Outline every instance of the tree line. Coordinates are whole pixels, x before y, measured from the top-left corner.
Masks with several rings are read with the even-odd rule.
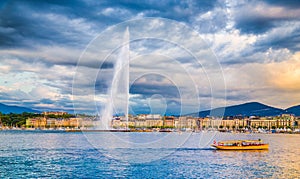
[[[24,127],[26,124],[26,120],[29,118],[43,117],[52,118],[57,118],[55,119],[62,118],[70,118],[75,116],[71,114],[56,115],[52,114],[46,116],[42,114],[38,113],[34,113],[24,112],[20,114],[14,113],[12,113],[4,114],[0,112],[0,126],[15,127]]]

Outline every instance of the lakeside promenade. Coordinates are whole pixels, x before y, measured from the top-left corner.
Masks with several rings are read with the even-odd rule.
[[[0,127],[0,131],[18,131],[39,132],[90,132],[178,132],[176,133],[189,132],[197,133],[202,132],[212,132],[233,133],[244,133],[248,134],[252,133],[269,134],[278,134],[282,133],[289,134],[300,134],[300,129],[293,129],[293,130],[289,128],[287,129],[278,129],[266,130],[261,128],[257,129],[250,129],[246,128],[234,130],[223,130],[225,129],[220,130],[213,128],[209,129],[197,130],[186,129],[182,130],[183,129],[165,128],[146,128],[116,129],[111,129],[105,130],[89,128],[58,128],[29,128],[7,127]]]
[[[188,132],[211,131],[229,132],[252,133],[298,133],[300,129],[300,118],[290,114],[283,114],[278,116],[268,117],[260,117],[254,116],[246,117],[238,116],[218,118],[219,117],[203,117],[181,116],[177,117],[173,116],[162,116],[158,114],[143,114],[135,116],[129,116],[128,121],[125,116],[121,116],[113,117],[109,125],[111,130],[99,130],[99,118],[96,116],[76,116],[65,113],[54,112],[50,113],[49,112],[34,116],[24,118],[24,121],[22,125],[4,125],[9,124],[8,122],[4,123],[9,118],[8,117],[0,119],[0,130],[45,130],[68,131],[81,131],[118,132]]]

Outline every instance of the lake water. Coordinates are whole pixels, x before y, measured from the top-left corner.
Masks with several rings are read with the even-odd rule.
[[[195,133],[79,133],[54,132],[40,131],[0,131],[0,178],[113,178],[224,178],[299,178],[300,174],[300,135],[294,134],[236,134],[211,132]],[[213,140],[242,139],[257,139],[259,138],[270,144],[270,149],[267,151],[217,151],[209,147]]]

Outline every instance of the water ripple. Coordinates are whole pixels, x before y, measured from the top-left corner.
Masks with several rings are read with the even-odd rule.
[[[176,148],[160,147],[162,148],[95,148],[87,142],[83,135],[77,134],[56,133],[0,132],[0,178],[109,178],[217,178],[296,178],[300,176],[300,172],[299,168],[300,164],[300,135],[258,135],[250,137],[260,138],[270,143],[270,149],[267,151],[216,151],[209,147],[202,148],[198,148],[193,145]],[[169,152],[169,155],[163,157],[158,160],[147,162],[133,163],[124,159],[137,155],[147,157]],[[230,138],[230,136],[217,135],[217,140]],[[189,143],[199,143],[194,137]],[[118,160],[112,156],[116,155],[125,160]],[[151,137],[151,135],[145,135],[144,136]],[[138,137],[135,134],[131,136]]]

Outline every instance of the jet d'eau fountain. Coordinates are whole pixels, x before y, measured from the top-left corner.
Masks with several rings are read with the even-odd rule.
[[[109,88],[107,92],[107,101],[103,109],[100,114],[100,126],[97,126],[101,129],[110,129],[111,119],[112,121],[113,114],[124,114],[126,120],[128,125],[128,115],[129,93],[129,55],[130,57],[129,50],[129,31],[128,26],[124,33],[123,40],[120,51],[118,55],[117,59],[114,65],[113,74],[113,78]]]

